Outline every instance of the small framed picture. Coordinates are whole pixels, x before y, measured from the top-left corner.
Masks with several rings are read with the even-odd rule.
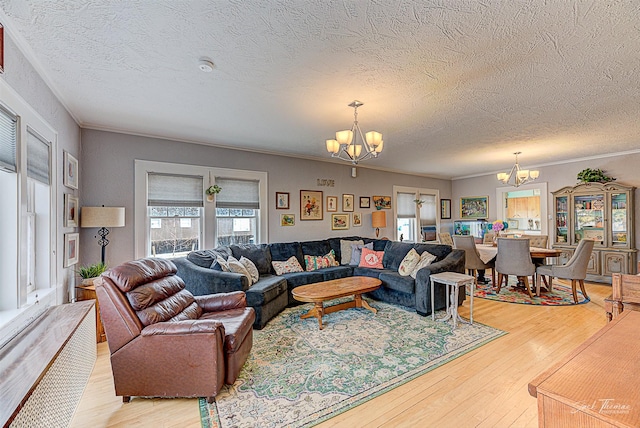
[[[352,223],[353,227],[358,227],[362,226],[362,213],[358,212],[354,212],[352,215],[353,219],[352,218]]]
[[[67,187],[74,189],[78,189],[78,161],[76,158],[66,151],[64,151],[63,156],[63,161],[64,165],[63,172],[63,184]]]
[[[300,220],[323,220],[323,192],[321,191],[300,190]]]
[[[331,217],[331,224],[332,230],[345,230],[349,229],[349,214],[332,214]]]
[[[489,215],[488,206],[488,196],[474,196],[472,197],[462,197],[460,201],[460,211],[462,219],[487,219]]]
[[[391,196],[373,196],[373,199],[376,209],[391,209]]]
[[[290,200],[290,194],[287,192],[276,192],[276,209],[289,209],[290,207],[289,198]]]
[[[63,236],[65,237],[64,244],[64,267],[68,267],[74,265],[78,263],[78,255],[79,233],[68,233]]]
[[[451,200],[449,199],[441,199],[441,219],[451,219]]]
[[[362,208],[370,208],[370,204],[371,198],[369,197],[362,197],[362,195],[359,199],[359,207]]]
[[[327,212],[336,212],[338,207],[338,200],[337,196],[327,196],[327,202],[326,200],[327,208]]]
[[[70,194],[64,194],[64,227],[78,227],[78,214],[79,210],[78,203],[78,198]]]
[[[343,194],[342,197],[342,210],[346,212],[353,212],[354,210],[354,195],[352,194]]]
[[[293,214],[281,214],[281,226],[294,226],[295,224],[295,215]]]

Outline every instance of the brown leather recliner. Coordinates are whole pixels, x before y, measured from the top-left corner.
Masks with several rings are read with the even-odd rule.
[[[131,396],[180,397],[207,397],[211,402],[224,384],[234,383],[251,350],[255,315],[253,308],[247,307],[244,292],[225,293],[195,297],[185,289],[184,281],[176,275],[176,266],[169,260],[150,258],[127,262],[104,273],[100,281],[96,281],[96,291],[110,351],[116,394],[128,402]]]

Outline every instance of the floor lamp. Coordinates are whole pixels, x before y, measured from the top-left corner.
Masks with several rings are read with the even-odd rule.
[[[107,237],[110,227],[125,227],[125,207],[82,207],[80,219],[82,228],[99,228],[98,233],[100,237],[98,242],[101,247],[101,260],[104,265],[105,263],[105,251],[109,241]]]

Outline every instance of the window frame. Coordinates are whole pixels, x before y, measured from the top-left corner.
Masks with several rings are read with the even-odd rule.
[[[268,242],[268,196],[267,192],[268,180],[267,172],[232,169],[152,161],[137,159],[134,162],[135,199],[134,204],[134,253],[137,258],[148,257],[147,250],[150,237],[150,229],[145,226],[149,223],[147,204],[147,173],[171,174],[197,176],[203,177],[203,196],[208,187],[214,184],[215,177],[222,177],[230,179],[249,180],[259,181],[260,208],[258,215],[258,235],[256,239],[256,243]],[[216,233],[216,203],[205,200],[203,209],[204,213],[201,231],[202,237],[201,243],[202,249],[214,249],[217,238]]]
[[[430,195],[435,197],[436,210],[435,214],[436,226],[436,231],[439,232],[440,228],[440,220],[439,211],[440,201],[439,190],[435,189],[412,187],[393,185],[393,195],[395,203],[393,205],[393,214],[394,240],[399,241],[398,222],[398,206],[397,202],[399,193],[413,193],[416,200],[422,195]],[[420,213],[416,203],[415,217],[412,217],[413,221],[413,233],[415,237],[422,236],[420,229]]]

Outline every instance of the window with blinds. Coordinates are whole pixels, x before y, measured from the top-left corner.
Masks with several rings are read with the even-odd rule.
[[[49,185],[50,183],[50,146],[48,142],[38,135],[28,127],[27,134],[27,176],[44,184]]]
[[[17,119],[16,115],[0,105],[0,169],[16,172],[16,157],[17,135]]]
[[[221,177],[215,177],[215,183],[223,189],[216,197],[216,245],[244,244],[257,242],[259,219],[260,200],[259,181],[253,180],[236,179]]]
[[[437,200],[437,194],[427,192],[427,189],[409,188],[403,187],[402,190],[395,190],[396,206],[396,222],[398,234],[397,239],[406,241],[417,242],[435,240],[438,225],[437,220],[437,212],[436,208]]]
[[[189,252],[200,248],[203,216],[203,178],[199,176],[194,176],[171,174],[148,173],[147,207],[149,215],[150,253],[153,257],[176,257],[185,255]]]

